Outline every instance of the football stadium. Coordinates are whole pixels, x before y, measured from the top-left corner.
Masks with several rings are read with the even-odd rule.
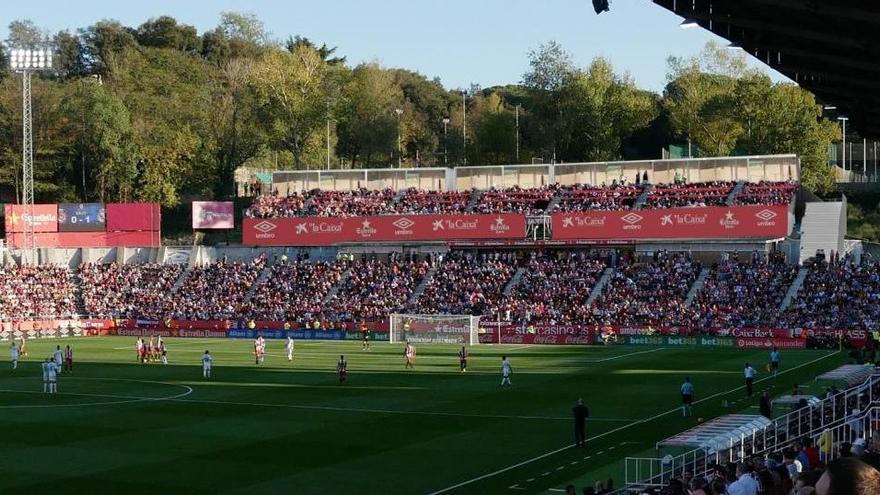
[[[412,70],[387,67],[301,35],[280,39],[254,13],[222,12],[220,24],[208,29],[157,13],[140,24],[106,20],[55,30],[54,18],[10,21],[0,54],[0,198],[4,203],[0,277],[0,340],[10,358],[0,376],[0,414],[6,433],[0,491],[12,493],[166,493],[722,495],[880,495],[880,233],[878,162],[877,46],[869,38],[880,22],[876,8],[856,2],[662,0],[631,2],[572,2],[590,29],[638,15],[672,30],[668,40],[698,30],[708,43],[696,57],[671,56],[660,87],[644,87],[591,50],[586,63],[551,40],[527,52],[527,70],[515,84],[498,65],[495,86],[458,88]],[[636,37],[627,49],[647,50]],[[514,6],[537,16],[536,5]],[[91,19],[108,17],[93,5]]]

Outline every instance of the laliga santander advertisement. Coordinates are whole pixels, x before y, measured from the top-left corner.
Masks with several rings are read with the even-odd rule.
[[[553,240],[584,239],[715,239],[738,238],[774,238],[785,237],[790,229],[788,223],[788,205],[750,205],[746,206],[656,209],[628,211],[595,211],[552,214]]]
[[[454,239],[520,239],[526,236],[526,221],[524,216],[515,214],[479,215],[390,215],[340,218],[332,217],[314,217],[269,219],[245,218],[243,225],[243,243],[252,246],[325,246],[349,242],[439,241]]]

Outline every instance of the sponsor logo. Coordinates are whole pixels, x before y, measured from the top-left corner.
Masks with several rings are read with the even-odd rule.
[[[435,231],[444,230],[443,220],[442,219],[438,220],[437,220],[432,223],[432,230]]]
[[[371,222],[368,220],[364,220],[361,224],[361,226],[355,229],[356,233],[362,237],[371,237],[377,233],[377,229],[373,228]]]
[[[754,215],[759,219],[758,226],[776,226],[776,222],[773,220],[779,215],[774,211],[767,209],[763,209]]]
[[[739,220],[736,219],[734,213],[728,210],[725,214],[723,219],[719,221],[720,225],[727,229],[732,229],[736,228],[739,224]]]
[[[263,221],[255,225],[254,224],[254,229],[262,233],[267,233],[277,228],[277,224],[267,221]]]
[[[564,217],[562,223],[562,227],[565,228],[573,227],[574,225],[573,218],[571,217]]]
[[[490,226],[490,230],[494,233],[502,233],[506,232],[510,230],[510,226],[506,224],[504,218],[500,216],[496,218],[494,223]]]
[[[643,217],[637,214],[631,212],[621,217],[621,220],[628,225],[623,225],[623,230],[640,230],[642,226],[639,224],[643,219]]]
[[[563,227],[566,227],[565,221],[571,218],[572,222],[572,226],[574,226],[574,221],[578,227],[604,227],[606,219],[605,215],[600,216],[581,216],[573,218],[569,217],[563,220]]]
[[[402,217],[391,224],[399,229],[403,230],[407,230],[411,228],[415,223],[415,222],[408,218]]]
[[[308,228],[306,223],[300,223],[296,225],[295,229],[295,233],[296,235],[305,234],[308,232]]]
[[[663,215],[661,218],[661,226],[672,225],[673,223],[672,219],[672,215]]]

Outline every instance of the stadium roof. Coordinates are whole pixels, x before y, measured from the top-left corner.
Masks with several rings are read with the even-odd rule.
[[[667,0],[652,0],[658,5],[722,37],[815,94],[826,106],[835,106],[838,114],[849,118],[851,124],[865,137],[880,137],[880,3],[860,0]]]

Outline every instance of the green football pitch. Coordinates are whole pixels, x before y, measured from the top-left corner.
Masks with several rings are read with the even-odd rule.
[[[440,493],[509,494],[554,493],[571,481],[579,486],[610,477],[622,482],[624,456],[648,453],[655,442],[694,425],[698,419],[742,411],[757,413],[756,400],[744,400],[741,369],[746,360],[763,369],[768,352],[683,348],[550,346],[479,346],[472,348],[468,372],[459,373],[455,345],[419,346],[415,370],[405,370],[401,345],[376,342],[368,352],[354,342],[297,342],[294,363],[288,363],[281,341],[269,341],[266,363],[255,367],[250,340],[167,339],[169,365],[136,363],[133,338],[107,337],[31,342],[17,370],[0,368],[0,409],[3,474],[0,478],[0,493],[168,493],[427,494]],[[774,379],[760,374],[757,388],[781,396],[797,383],[810,385],[815,376],[844,362],[844,354],[826,351],[790,351],[783,353],[783,374]],[[57,345],[72,344],[75,354],[74,372],[60,376],[58,395],[43,395],[39,362]],[[587,449],[573,449],[571,408],[580,396],[590,408]],[[693,419],[680,417],[678,388],[686,374],[695,382],[697,402]],[[500,356],[507,355],[513,367],[512,386],[500,388]],[[212,380],[202,380],[200,356],[208,348],[215,359]],[[334,366],[341,353],[349,362],[348,383],[339,385]],[[735,404],[724,409],[722,400]]]

